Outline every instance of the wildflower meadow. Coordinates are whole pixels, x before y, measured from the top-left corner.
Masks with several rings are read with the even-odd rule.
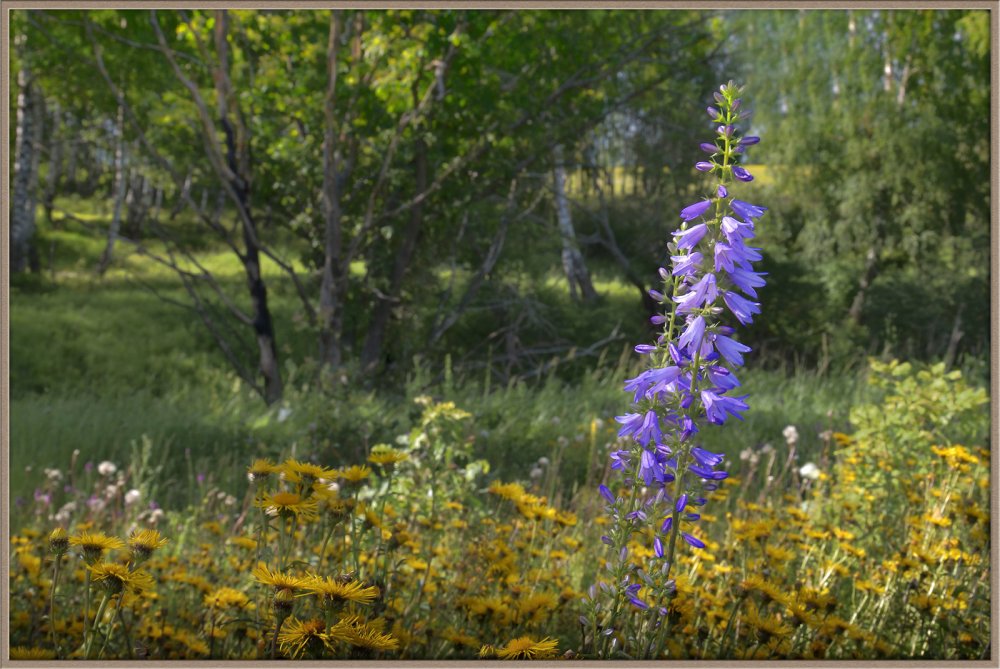
[[[49,211],[34,243],[50,256],[50,271],[15,276],[11,313],[12,385],[7,593],[9,660],[274,660],[991,660],[991,433],[988,357],[972,306],[940,335],[873,305],[884,287],[870,253],[899,287],[910,270],[901,239],[923,233],[975,292],[982,259],[960,226],[974,227],[975,204],[946,232],[924,230],[912,211],[885,213],[879,197],[900,204],[886,181],[867,205],[856,204],[877,168],[867,163],[826,228],[795,229],[820,214],[820,195],[799,196],[834,158],[818,148],[812,165],[768,164],[799,136],[818,146],[819,130],[780,125],[802,109],[779,110],[766,60],[740,66],[713,50],[723,24],[753,45],[762,31],[794,47],[797,26],[769,13],[578,11],[355,10],[23,11],[16,15],[18,82],[17,152],[45,140],[43,179],[14,181]],[[894,44],[903,20],[921,45],[920,21],[945,23],[958,34],[951,57],[962,77],[982,23],[976,12],[831,12],[801,15],[825,23],[820,34],[865,68],[865,30]],[[78,110],[45,75],[60,50],[77,50],[94,84],[90,108]],[[873,212],[876,240],[821,242],[856,205]],[[90,157],[58,176],[54,149],[76,132]],[[623,168],[650,149],[685,158],[626,176]],[[642,233],[629,226],[643,193],[659,202]],[[746,75],[719,85],[695,55]],[[871,89],[902,108],[905,77]],[[689,54],[663,53],[655,40],[692,40]],[[830,292],[804,307],[811,280]],[[104,124],[87,129],[80,119],[100,108]],[[797,274],[792,256],[822,258]],[[855,119],[862,126],[885,111],[875,106]],[[575,41],[605,38],[593,55]],[[916,78],[910,96],[933,97]],[[95,204],[110,191],[114,213]],[[831,327],[823,309],[844,311]],[[107,216],[119,228],[95,233]],[[862,86],[842,73],[837,86]]]

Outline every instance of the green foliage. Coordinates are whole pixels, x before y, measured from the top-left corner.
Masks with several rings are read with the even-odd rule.
[[[905,493],[901,485],[903,471],[924,477],[933,470],[936,463],[931,454],[955,448],[973,447],[987,443],[989,424],[987,411],[989,399],[985,389],[968,385],[959,370],[947,371],[941,363],[923,368],[894,360],[887,363],[871,360],[869,383],[876,393],[871,402],[851,408],[850,418],[856,429],[854,450],[867,467],[859,467],[859,472],[869,483],[869,494],[876,494],[887,504],[886,497]]]

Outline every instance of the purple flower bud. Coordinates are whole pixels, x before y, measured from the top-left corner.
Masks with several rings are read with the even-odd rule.
[[[628,556],[628,550],[626,546],[623,546],[620,551],[619,556],[619,561],[623,563],[627,560]]]
[[[605,535],[601,537],[602,544],[603,543],[610,546],[613,545],[612,540],[607,536]]]
[[[657,347],[652,345],[644,344],[639,344],[641,345],[636,345],[634,349],[636,353],[644,355],[650,354],[656,351]]]
[[[696,548],[704,548],[706,544],[699,539],[687,533],[681,532],[681,536],[687,543]]]
[[[717,197],[724,198],[728,196],[728,191],[725,186],[720,184],[717,189]]]
[[[747,182],[753,181],[754,177],[746,170],[742,167],[737,165],[733,167],[733,174],[735,178],[742,181]]]
[[[724,137],[731,137],[734,131],[734,126],[726,124],[728,125],[719,125],[716,132]]]
[[[580,623],[583,627],[588,627],[589,625],[589,621],[586,616],[582,615],[580,615],[578,619]]]
[[[721,104],[725,102],[725,97],[719,92],[715,92],[713,95],[715,100],[719,103]]]
[[[616,499],[609,489],[603,484],[599,486],[599,492],[609,503],[614,504]]]
[[[702,161],[695,164],[695,169],[702,172],[708,172],[712,170],[714,166],[713,163],[709,162]]]
[[[701,150],[707,153],[712,154],[716,153],[719,151],[718,147],[714,144],[705,142],[700,144]]]
[[[738,110],[741,105],[742,101],[742,100],[738,98],[738,99],[734,100],[731,106],[731,110],[735,112],[736,111]]]
[[[653,289],[649,289],[648,293],[650,297],[659,302],[663,302],[665,298],[663,294],[657,290]]]
[[[740,140],[740,144],[744,146],[753,145],[759,143],[760,139],[758,136],[745,136]]]
[[[714,119],[720,115],[720,111],[714,107],[710,106],[705,109],[707,113],[710,118]]]
[[[664,554],[663,544],[659,537],[654,537],[653,545],[654,549],[654,553],[658,558],[662,558]]]
[[[641,600],[636,597],[631,597],[630,602],[635,606],[640,609],[645,610],[649,608],[648,604]]]
[[[663,324],[666,320],[666,316],[660,314],[656,314],[650,318],[650,322],[655,325]]]
[[[675,506],[675,511],[679,512],[683,511],[687,504],[688,496],[687,494],[683,494],[678,497]]]
[[[672,516],[668,516],[664,521],[660,529],[661,533],[665,534],[669,532],[672,526],[673,520]]]

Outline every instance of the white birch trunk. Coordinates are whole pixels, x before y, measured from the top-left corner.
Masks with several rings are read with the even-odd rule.
[[[562,260],[564,272],[567,278],[571,299],[590,301],[597,296],[590,279],[587,267],[577,244],[569,203],[566,193],[566,174],[563,149],[562,145],[556,145],[553,150],[555,163],[554,174],[554,192],[558,226],[562,242]]]

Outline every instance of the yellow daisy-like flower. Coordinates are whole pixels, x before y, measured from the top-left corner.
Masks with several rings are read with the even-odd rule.
[[[497,495],[502,498],[517,502],[524,498],[525,492],[524,487],[517,483],[509,483],[505,484],[495,481],[488,488],[489,493]]]
[[[458,630],[451,626],[441,633],[441,637],[449,641],[456,646],[465,646],[472,649],[479,648],[481,645],[479,641],[473,637]]]
[[[354,465],[342,470],[337,470],[338,477],[347,483],[355,485],[360,484],[368,480],[372,472],[371,468],[365,466]]]
[[[377,652],[384,652],[398,649],[399,643],[397,639],[390,634],[382,633],[385,621],[380,619],[372,623],[365,622],[358,616],[347,616],[330,628],[329,633],[331,638],[348,642],[355,647]]]
[[[270,475],[279,471],[279,469],[273,462],[268,459],[256,459],[248,469],[247,474],[248,480],[252,483],[265,481]]]
[[[9,649],[10,660],[28,661],[33,660],[48,660],[55,659],[56,655],[55,651],[42,648],[34,647],[16,646]]]
[[[357,581],[342,578],[321,577],[317,575],[311,575],[304,580],[302,589],[311,594],[315,594],[328,605],[334,605],[349,602],[361,604],[370,604],[378,597],[380,590],[375,586],[367,586]]]
[[[529,636],[524,636],[512,640],[506,645],[495,650],[496,657],[507,660],[524,660],[547,659],[555,657],[558,651],[558,640],[547,637],[540,641],[536,641]]]
[[[105,551],[121,549],[125,546],[124,542],[120,539],[116,537],[110,537],[100,532],[91,533],[84,531],[69,538],[69,545],[78,547],[83,551],[83,555],[86,562],[91,565],[99,561]]]
[[[101,562],[90,567],[94,582],[102,584],[109,594],[119,594],[127,589],[135,593],[141,592],[152,588],[154,584],[153,578],[146,572],[140,569],[132,571],[125,565],[114,563],[105,563]]]
[[[379,444],[374,446],[368,458],[368,462],[388,469],[399,463],[408,459],[408,454],[393,448],[385,444]]]
[[[257,541],[248,537],[237,536],[228,538],[228,543],[231,545],[238,546],[245,549],[251,550],[255,550],[257,546]]]
[[[306,653],[317,654],[324,649],[332,651],[331,637],[326,631],[326,625],[324,621],[317,619],[302,621],[292,618],[283,625],[278,637],[279,648],[284,652],[290,654],[293,659],[297,659]]]
[[[316,500],[308,498],[304,499],[297,493],[282,491],[266,495],[256,502],[257,506],[263,508],[267,514],[273,517],[280,516],[286,518],[293,517],[299,522],[310,522],[318,519],[318,504]]]
[[[540,592],[528,596],[517,602],[517,607],[522,621],[530,621],[536,623],[542,622],[545,619],[554,611],[558,603],[558,599],[556,595],[544,592]]]
[[[757,638],[760,643],[768,643],[772,638],[785,639],[793,633],[793,629],[789,626],[784,624],[780,618],[768,616],[762,616],[755,605],[751,601],[742,617],[747,624],[756,630],[757,634]]]
[[[52,532],[49,536],[49,546],[50,552],[58,556],[65,554],[68,550],[69,544],[69,539],[66,530],[60,527],[52,531]]]
[[[142,529],[144,530],[134,531],[129,535],[128,544],[132,552],[136,557],[138,561],[143,561],[148,559],[152,555],[154,551],[165,546],[168,542],[167,538],[162,537],[158,531],[154,529]]]
[[[249,603],[249,599],[246,594],[233,588],[225,587],[221,587],[204,596],[204,604],[211,609],[242,608],[246,608]]]
[[[260,583],[272,586],[276,591],[281,590],[290,590],[292,591],[304,589],[307,580],[277,571],[271,571],[262,561],[257,567],[253,569],[251,574],[254,580]]]
[[[284,475],[285,480],[294,483],[304,483],[306,487],[310,487],[316,480],[333,480],[337,476],[337,471],[333,469],[327,468],[314,464],[293,459],[287,459],[279,468]]]

